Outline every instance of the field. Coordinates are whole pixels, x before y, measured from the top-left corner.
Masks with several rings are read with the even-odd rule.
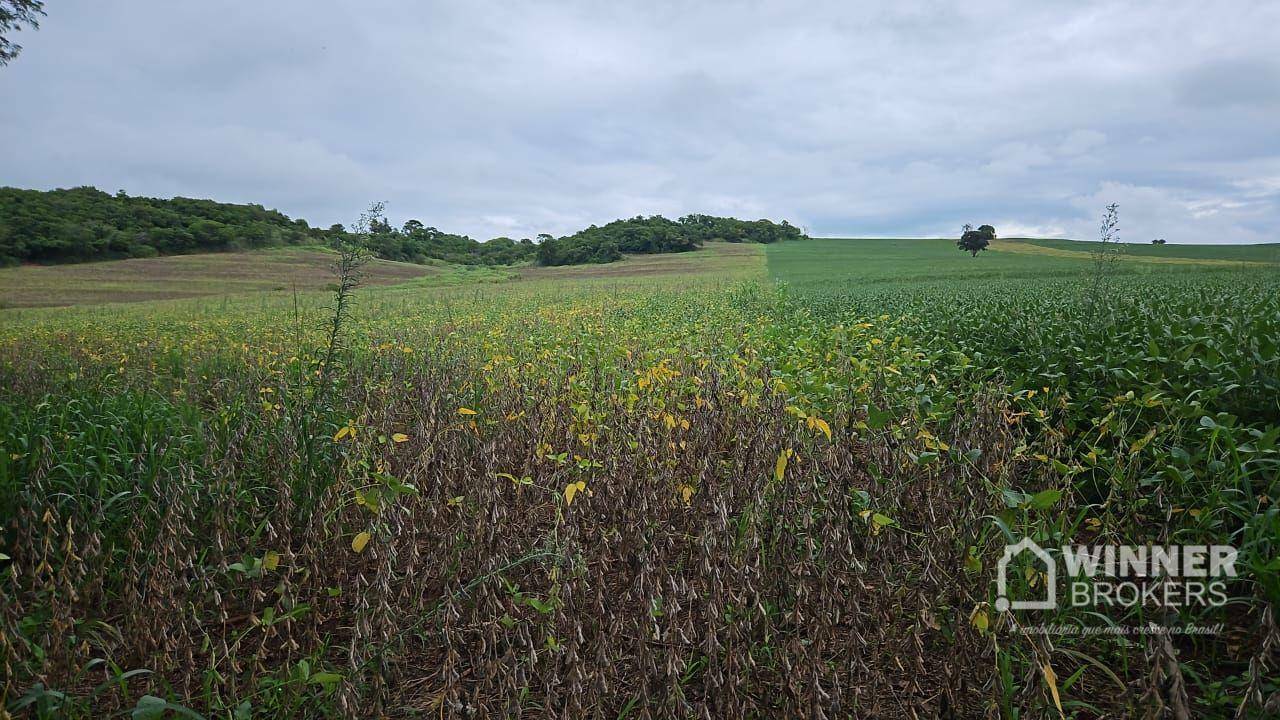
[[[972,259],[949,240],[826,240],[757,245],[712,244],[694,253],[632,258],[609,265],[499,271],[442,284],[424,278],[352,291],[258,292],[127,304],[0,311],[0,706],[39,717],[99,717],[131,710],[208,717],[396,716],[715,717],[1233,717],[1268,717],[1262,705],[1280,691],[1280,509],[1280,270],[1274,248],[1135,247],[1117,262],[1095,262],[1092,244],[1029,240],[1001,241]],[[996,609],[996,568],[1004,547],[1026,537],[1043,544],[1230,544],[1240,550],[1225,606],[1153,610],[1143,605],[1005,612]],[[1024,629],[1045,624],[1120,628],[1222,626],[1210,635],[1041,635]],[[1023,557],[1011,575],[1011,597],[1035,597],[1047,579]]]
[[[224,298],[252,295],[260,302],[270,303],[271,293],[285,298],[293,293],[327,289],[336,285],[332,270],[336,256],[331,249],[318,247],[300,247],[241,252],[211,253],[64,265],[30,265],[17,268],[0,268],[0,308],[56,307],[191,298]],[[362,283],[367,286],[399,285],[422,289],[507,281],[518,275],[512,269],[439,263],[425,265],[376,259],[364,267]],[[526,268],[526,274],[539,271]]]

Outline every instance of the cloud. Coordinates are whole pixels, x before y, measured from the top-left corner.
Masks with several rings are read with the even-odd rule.
[[[990,161],[983,166],[983,170],[992,173],[1008,175],[1014,175],[1023,174],[1034,168],[1047,165],[1052,162],[1052,158],[1048,152],[1039,146],[1021,142],[1004,144],[996,149]]]
[[[1223,8],[1179,0],[1153,7],[1109,3],[1015,4],[985,0],[953,6],[921,1],[855,4],[824,0],[797,8],[781,0],[691,3],[616,2],[376,1],[349,8],[281,0],[253,7],[140,0],[122,5],[67,0],[53,7],[16,62],[0,71],[0,132],[9,142],[0,163],[0,183],[31,187],[90,185],[160,196],[181,194],[268,205],[320,225],[352,221],[371,200],[386,200],[393,223],[409,218],[479,238],[557,233],[636,214],[706,212],[789,219],[819,234],[924,235],[1003,217],[1006,226],[1091,236],[1108,192],[1118,194],[1128,232],[1175,239],[1175,217],[1190,235],[1227,241],[1277,240],[1280,124],[1272,47],[1280,4],[1236,1]]]
[[[1089,129],[1077,129],[1068,134],[1058,146],[1057,151],[1060,155],[1071,156],[1078,156],[1089,152],[1105,144],[1107,137],[1105,133]]]
[[[1066,232],[1062,225],[1053,223],[1032,225],[1024,224],[1016,220],[1010,219],[993,223],[1000,237],[1011,238],[1027,237],[1036,238],[1059,238],[1064,236]]]
[[[1192,107],[1219,110],[1226,108],[1253,107],[1265,108],[1280,105],[1280,63],[1272,58],[1246,57],[1242,58],[1216,58],[1205,61],[1186,70],[1178,79],[1176,85],[1177,98],[1180,103]]]
[[[1067,228],[1074,238],[1096,239],[1098,221],[1106,204],[1115,203],[1119,206],[1120,241],[1143,243],[1157,237],[1165,238],[1172,243],[1222,244],[1236,242],[1255,243],[1276,241],[1273,222],[1275,205],[1262,200],[1248,200],[1237,196],[1209,194],[1177,189],[1104,182],[1095,192],[1074,197],[1070,203],[1083,214],[1093,211],[1096,218],[1091,225],[1087,220],[1076,221]]]

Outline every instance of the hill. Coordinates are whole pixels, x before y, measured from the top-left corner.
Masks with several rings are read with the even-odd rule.
[[[692,214],[673,221],[659,215],[615,221],[599,227],[594,225],[575,234],[557,239],[544,235],[537,254],[539,264],[552,266],[591,263],[607,263],[621,259],[624,254],[649,254],[691,251],[708,241],[769,244],[785,240],[804,239],[804,234],[785,220],[777,224],[765,219],[749,221],[698,214]]]
[[[324,233],[310,228],[307,223],[257,205],[241,205],[178,197],[169,200],[130,196],[121,191],[114,196],[91,187],[40,191],[0,187],[0,264],[67,262],[233,250],[314,243],[324,238]]]
[[[282,294],[328,290],[335,279],[331,268],[336,255],[326,248],[307,246],[261,250],[105,261],[101,262],[0,268],[0,309],[82,306],[235,295]],[[560,288],[570,284],[645,285],[660,279],[704,276],[728,281],[762,277],[765,259],[761,245],[713,242],[694,253],[624,256],[620,262],[549,267],[530,265],[514,268],[454,264],[435,261],[425,265],[376,259],[364,268],[363,286],[399,286],[395,292],[419,295],[425,290],[465,285],[508,283]]]
[[[767,243],[804,236],[787,222],[753,221],[693,214],[674,221],[658,216],[633,218],[590,227],[566,237],[539,236],[540,243],[501,237],[481,242],[467,236],[446,232],[412,218],[396,229],[380,214],[381,204],[357,234],[337,223],[324,230],[255,204],[234,204],[187,198],[164,199],[130,196],[123,191],[111,195],[91,187],[42,191],[0,187],[0,265],[63,263],[256,249],[294,245],[332,245],[349,241],[365,246],[378,258],[422,264],[439,261],[460,265],[514,266],[535,261],[544,266],[615,262],[625,255],[689,251],[710,240]]]

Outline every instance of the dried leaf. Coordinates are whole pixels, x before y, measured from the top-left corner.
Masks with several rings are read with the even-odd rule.
[[[1065,716],[1059,693],[1056,674],[1049,663],[1046,662],[1042,667],[1045,680],[1050,690],[1054,703],[1058,710],[1061,717]]]

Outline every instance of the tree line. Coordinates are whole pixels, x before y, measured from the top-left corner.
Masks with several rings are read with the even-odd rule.
[[[748,221],[700,214],[692,214],[673,221],[659,215],[614,221],[602,226],[592,226],[575,234],[557,239],[541,235],[537,253],[538,263],[545,265],[559,265],[612,262],[627,254],[684,252],[696,249],[705,241],[769,243],[806,237],[801,230],[784,221],[777,223],[767,220]]]
[[[187,198],[161,199],[131,196],[121,191],[113,195],[90,187],[42,191],[0,187],[0,265],[73,262],[252,249],[296,245],[333,245],[356,240],[379,258],[423,264],[435,261],[476,265],[508,265],[532,262],[549,265],[613,262],[626,254],[692,251],[708,240],[766,243],[805,237],[799,229],[786,222],[749,221],[695,214],[674,221],[660,216],[638,217],[590,227],[567,237],[538,236],[537,240],[500,237],[483,242],[409,220],[398,228],[377,217],[365,233],[351,234],[339,223],[323,229],[255,204],[234,204]]]

